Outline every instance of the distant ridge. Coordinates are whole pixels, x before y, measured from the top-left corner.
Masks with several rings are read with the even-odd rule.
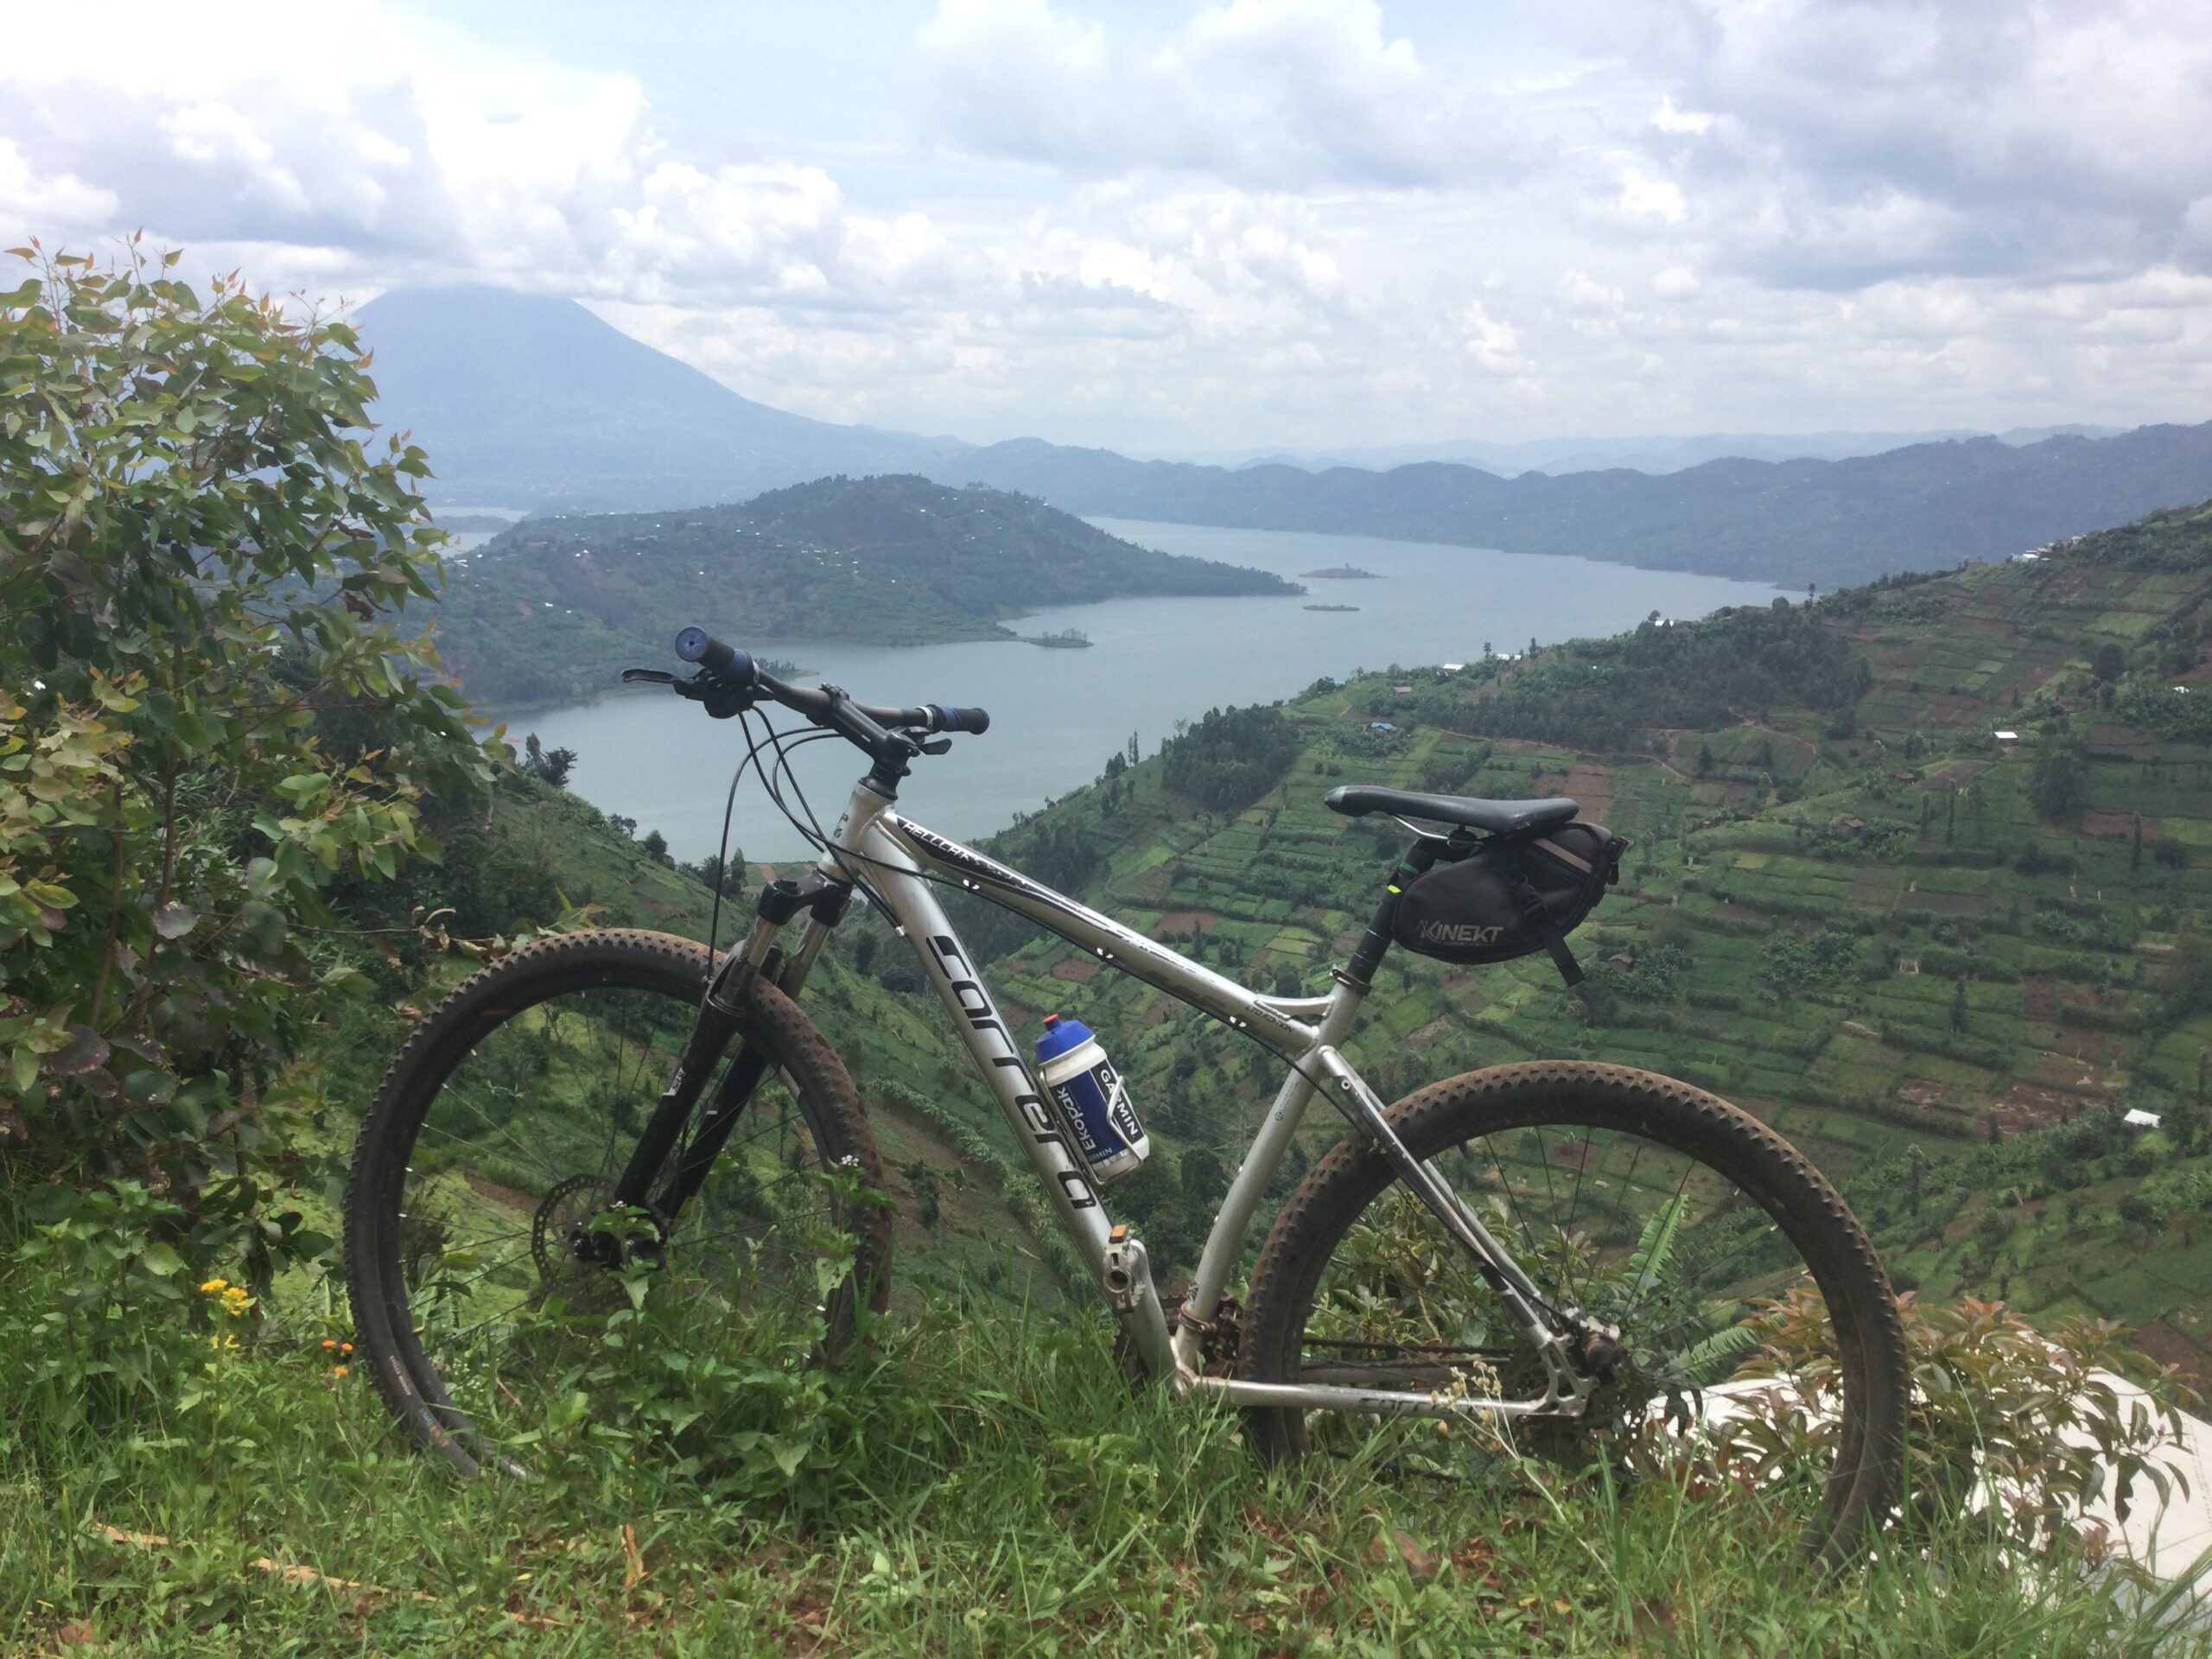
[[[394,290],[360,308],[356,322],[373,352],[380,418],[390,427],[410,429],[432,455],[434,501],[563,511],[634,510],[729,501],[829,474],[921,471],[968,448],[956,441],[819,422],[748,400],[690,365],[629,337],[572,301],[480,286]]]
[[[2012,553],[2212,495],[2212,425],[2145,427],[2119,435],[1946,438],[1840,460],[1723,458],[1658,474],[1620,468],[1505,476],[1461,461],[1425,461],[1386,470],[1267,463],[1234,467],[1154,461],[1025,438],[988,446],[812,420],[748,400],[697,370],[626,335],[572,302],[494,289],[453,288],[387,293],[359,311],[386,425],[411,428],[432,454],[436,503],[570,512],[651,511],[734,501],[823,476],[916,474],[956,487],[975,482],[1032,495],[1067,512],[1244,528],[1344,533],[1582,556],[1636,565],[1830,587]]]
[[[2149,426],[2107,439],[2061,435],[2020,446],[1990,437],[1926,443],[1841,461],[1718,460],[1661,476],[1624,469],[1508,478],[1461,463],[1422,462],[1384,471],[1262,465],[1236,468],[1131,460],[1110,452],[1015,440],[966,454],[951,465],[967,479],[1029,493],[1071,513],[1232,527],[1355,534],[1593,558],[1639,566],[1827,586],[1854,583],[1897,571],[1950,569],[1964,560],[1995,561],[2044,543],[2212,496],[2212,424]]]

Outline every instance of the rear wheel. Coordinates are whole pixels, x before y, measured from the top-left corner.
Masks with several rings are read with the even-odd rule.
[[[1769,1509],[1824,1566],[1841,1562],[1897,1494],[1908,1395],[1906,1357],[1895,1300],[1869,1243],[1834,1190],[1788,1144],[1747,1115],[1688,1085],[1624,1067],[1535,1062],[1467,1074],[1424,1089],[1389,1109],[1389,1122],[1411,1150],[1431,1161],[1534,1281],[1549,1308],[1576,1332],[1593,1387],[1579,1417],[1475,1414],[1440,1438],[1434,1419],[1405,1419],[1381,1428],[1386,1458],[1407,1468],[1460,1478],[1532,1455],[1570,1470],[1605,1471],[1663,1491],[1690,1489]],[[1541,1400],[1547,1389],[1544,1361],[1463,1253],[1363,1137],[1351,1135],[1314,1167],[1281,1211],[1255,1268],[1239,1367],[1247,1379],[1449,1393],[1468,1400]],[[1286,1459],[1378,1431],[1337,1414],[1274,1408],[1250,1412],[1249,1427],[1263,1454]],[[1778,1378],[1766,1356],[1784,1331],[1814,1331],[1831,1363]],[[1755,1427],[1782,1405],[1803,1412],[1810,1431],[1775,1439]]]
[[[653,1303],[664,1338],[703,1357],[743,1322],[783,1314],[818,1325],[822,1348],[833,1357],[851,1342],[862,1309],[884,1306],[891,1234],[880,1161],[849,1074],[809,1020],[774,987],[755,981],[724,1068],[755,1055],[767,1064],[703,1186],[665,1230],[610,1206],[610,1193],[690,1034],[713,961],[705,947],[667,934],[610,929],[533,944],[467,980],[416,1029],[389,1070],[359,1135],[346,1202],[346,1265],[357,1335],[380,1394],[413,1433],[469,1473],[539,1440],[551,1402],[620,1385],[624,1348],[608,1341],[610,1321],[639,1289]]]

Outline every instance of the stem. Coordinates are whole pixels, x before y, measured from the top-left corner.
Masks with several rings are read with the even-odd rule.
[[[175,801],[178,768],[173,750],[165,760],[163,771],[163,814],[162,834],[163,849],[159,888],[156,902],[156,907],[167,902],[170,893],[177,852],[175,831]]]
[[[124,857],[124,841],[121,807],[122,779],[118,777],[111,785],[111,803],[113,849],[109,906],[101,958],[91,1004],[89,1023],[94,1030],[98,1029],[116,950],[120,922],[121,896]]]

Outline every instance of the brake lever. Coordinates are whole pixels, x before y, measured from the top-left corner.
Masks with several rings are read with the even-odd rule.
[[[925,755],[937,756],[949,753],[952,747],[950,737],[941,737],[922,741],[919,745],[920,753]]]
[[[620,677],[624,683],[647,683],[664,685],[687,699],[702,702],[710,718],[728,719],[755,706],[751,691],[727,687],[703,671],[686,680],[667,671],[647,668],[624,669]]]

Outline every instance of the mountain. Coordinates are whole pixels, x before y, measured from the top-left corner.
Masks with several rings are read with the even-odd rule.
[[[990,842],[993,853],[1251,983],[1318,991],[1355,942],[1404,836],[1394,824],[1332,816],[1321,797],[1339,781],[1508,797],[1564,793],[1634,842],[1619,884],[1572,941],[1591,978],[1570,995],[1543,955],[1475,972],[1395,951],[1347,1051],[1387,1098],[1465,1069],[1534,1055],[1605,1058],[1688,1078],[1772,1122],[1842,1187],[1904,1286],[2002,1297],[2036,1320],[2092,1311],[2139,1326],[2149,1351],[2212,1380],[2212,1135],[2205,1055],[2212,1050],[2212,503],[2058,546],[2038,558],[1858,588],[1470,665],[1319,683],[1280,707],[1210,715],[1134,769],[1117,767]],[[1237,1142],[1231,1102],[1264,1102],[1268,1084],[1249,1044],[1177,1020],[1168,1000],[1013,923],[968,920],[1010,1024],[1027,1030],[1047,1010],[1081,1017],[1119,1058],[1138,1109],[1171,1147]],[[1324,1113],[1300,1132],[1300,1155],[1316,1159],[1342,1128]],[[1148,1241],[1180,1239],[1181,1216],[1137,1217]],[[2156,1129],[2123,1121],[2133,1107],[2163,1118]]]
[[[975,482],[1033,495],[1067,512],[1252,528],[1330,531],[1541,552],[1796,583],[1847,584],[1897,570],[1950,568],[1964,558],[1990,559],[2212,493],[2212,425],[2148,427],[2108,438],[2021,434],[1919,442],[1847,459],[1708,459],[1656,475],[1618,464],[1673,464],[1632,448],[1468,448],[1481,465],[1439,459],[1380,470],[1275,464],[1227,467],[1154,461],[1023,439],[988,446],[815,421],[747,400],[702,373],[622,334],[571,302],[480,287],[391,291],[359,311],[389,427],[410,429],[437,459],[433,498],[441,503],[575,512],[660,510],[735,499],[827,474],[919,474],[953,486]],[[1675,461],[1738,439],[1681,440]],[[1499,472],[1590,462],[1605,470]]]
[[[1640,566],[1827,586],[2007,557],[2028,548],[2212,494],[2212,424],[2151,426],[2106,439],[2058,435],[2022,445],[1987,437],[1926,443],[1840,461],[1719,460],[1660,476],[1625,469],[1504,478],[1468,465],[1425,461],[1381,472],[1340,467],[1316,473],[1282,464],[1230,468],[1128,459],[1111,452],[1015,440],[967,453],[949,467],[965,479],[1028,493],[1073,513],[1227,526],[1355,534],[1582,556]]]
[[[443,660],[476,701],[501,705],[569,701],[610,690],[625,664],[663,662],[674,631],[694,620],[745,645],[799,639],[908,645],[942,639],[1013,637],[1001,622],[1036,608],[1132,595],[1295,594],[1304,589],[1268,572],[1154,550],[1126,542],[1030,498],[983,488],[950,489],[908,474],[856,479],[834,477],[765,493],[742,505],[658,513],[530,518],[452,563],[438,612]]]
[[[2112,437],[2126,429],[2070,425],[2012,429],[1993,435],[1968,428],[1916,432],[1840,431],[1797,434],[1707,434],[1687,436],[1567,437],[1511,442],[1463,441],[1226,457],[1186,457],[1239,468],[1276,462],[1314,472],[1341,466],[1379,470],[1423,461],[1464,463],[1508,477],[1529,470],[1552,474],[1624,467],[1650,474],[1673,473],[1711,460],[1737,458],[1778,461],[1796,459],[1840,460],[1878,454],[1916,444],[1986,436],[2018,446],[2057,435]]]
[[[700,372],[625,334],[571,301],[480,287],[393,290],[361,308],[355,321],[372,351],[382,424],[410,430],[435,459],[435,501],[548,510],[618,510],[727,501],[832,473],[912,472],[948,460],[967,448],[958,442],[815,421],[748,400]]]

